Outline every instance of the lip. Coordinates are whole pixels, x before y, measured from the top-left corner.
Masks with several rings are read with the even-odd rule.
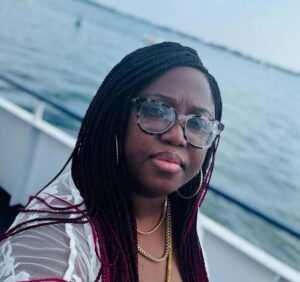
[[[174,173],[179,171],[183,169],[184,167],[184,163],[182,159],[178,154],[169,152],[161,152],[151,155],[151,158],[154,165],[161,170],[168,172]]]

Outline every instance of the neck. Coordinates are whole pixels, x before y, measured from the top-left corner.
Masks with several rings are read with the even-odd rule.
[[[166,197],[164,196],[160,197],[152,198],[145,197],[135,193],[132,193],[132,197],[133,205],[134,212],[137,219],[144,219],[144,218],[160,216],[162,212],[164,203]]]
[[[163,211],[164,204],[165,200],[165,196],[161,197],[153,198],[149,198],[136,194],[132,194],[134,212],[135,212],[137,228],[139,230],[146,231],[150,230],[158,223]]]

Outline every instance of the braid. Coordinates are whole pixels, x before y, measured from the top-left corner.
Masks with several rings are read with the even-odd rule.
[[[97,222],[98,237],[105,242],[99,242],[102,260],[107,261],[101,270],[103,281],[138,281],[136,224],[130,197],[130,182],[128,177],[124,155],[124,143],[130,107],[131,99],[137,92],[160,75],[173,67],[186,66],[197,68],[205,74],[209,82],[215,105],[216,119],[221,119],[222,105],[219,89],[215,80],[203,65],[195,50],[176,43],[167,42],[139,49],[123,58],[111,71],[104,80],[92,101],[83,121],[73,154],[72,165],[72,174],[74,181],[85,201],[87,211],[92,219]],[[180,251],[180,265],[185,281],[208,281],[203,257],[196,230],[197,209],[200,203],[198,198],[187,201],[180,200],[175,194],[170,196],[174,218],[174,229],[175,239]],[[209,149],[204,164],[205,171],[208,169],[211,157],[214,156],[214,150]],[[199,179],[194,179],[185,185],[185,189],[192,190],[199,184]],[[119,164],[116,161],[115,136],[119,142]],[[201,188],[203,197],[207,188],[209,179]]]
[[[29,228],[50,224],[57,224],[69,222],[79,224],[89,222],[92,227],[94,240],[98,241],[95,251],[97,256],[101,262],[101,268],[97,276],[98,281],[101,276],[102,281],[138,282],[138,259],[136,225],[130,194],[130,183],[125,160],[124,144],[128,120],[131,107],[131,101],[135,94],[160,75],[174,67],[187,66],[200,70],[206,77],[209,83],[215,106],[215,118],[221,121],[222,109],[222,103],[219,89],[216,81],[203,65],[195,50],[172,42],[162,43],[138,49],[125,57],[108,74],[99,88],[86,113],[81,126],[75,148],[61,171],[72,160],[71,170],[73,179],[83,198],[86,209],[81,215],[77,205],[73,205],[65,210],[56,209],[52,214],[79,213],[78,217],[66,220],[65,221],[56,217],[50,218],[36,219],[32,222],[32,226],[20,225],[5,234],[5,238]],[[207,282],[208,280],[202,252],[197,233],[196,221],[198,208],[205,196],[213,168],[218,139],[207,152],[202,168],[205,173],[203,182],[198,196],[187,201],[179,198],[175,192],[169,196],[172,205],[173,225],[175,243],[179,250],[180,266],[184,281],[194,281]],[[199,184],[199,178],[195,177],[182,188],[192,193]],[[119,144],[118,152],[119,162],[116,161],[117,153],[115,146],[116,136]],[[25,212],[36,212],[31,209]]]
[[[216,119],[221,119],[222,105],[219,89],[215,80],[203,65],[195,50],[176,43],[167,42],[141,48],[122,59],[105,78],[92,101],[83,121],[74,151],[72,165],[72,176],[85,201],[88,212],[93,219],[99,223],[97,231],[104,242],[101,252],[102,258],[107,260],[106,266],[102,268],[102,281],[138,281],[136,224],[130,197],[130,183],[124,159],[124,142],[130,107],[131,98],[141,89],[161,74],[174,67],[183,66],[190,66],[198,69],[206,75],[211,89],[215,106]],[[208,281],[203,257],[196,230],[197,209],[200,203],[199,198],[183,201],[174,194],[169,197],[173,203],[172,210],[174,217],[174,232],[180,252],[180,265],[185,281]],[[214,150],[209,149],[204,164],[204,171],[209,170],[210,159],[214,156]],[[199,180],[194,179],[185,185],[187,190],[193,190],[199,184]],[[116,162],[115,135],[119,142],[119,165]],[[209,179],[207,178],[202,188],[202,200],[205,194]]]

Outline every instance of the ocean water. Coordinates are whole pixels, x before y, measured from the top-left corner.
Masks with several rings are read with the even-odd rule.
[[[179,42],[195,48],[206,66],[217,79],[222,93],[224,109],[223,121],[226,126],[220,142],[212,185],[258,209],[275,217],[294,228],[300,230],[300,187],[298,178],[300,174],[300,126],[299,122],[300,88],[300,76],[279,70],[244,58],[234,53],[208,45],[194,38],[126,16],[112,10],[75,0],[30,0],[2,0],[0,4],[0,73],[54,101],[59,102],[80,115],[84,115],[89,103],[108,71],[127,53],[139,47],[144,46],[149,38],[155,38]],[[252,216],[215,195],[209,192],[202,207],[203,212],[259,247],[265,250],[294,268],[300,270],[300,241]],[[36,101],[0,80],[0,95],[8,98],[30,110],[36,105]],[[49,107],[45,115],[47,120],[75,136],[79,126],[78,122],[72,121]]]

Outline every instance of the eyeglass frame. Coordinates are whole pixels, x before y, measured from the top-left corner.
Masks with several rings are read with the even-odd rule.
[[[136,103],[138,107],[137,114],[137,123],[140,129],[145,132],[151,134],[156,135],[160,135],[165,133],[171,129],[175,124],[178,121],[180,121],[183,128],[184,137],[188,144],[192,145],[194,147],[201,149],[206,149],[212,146],[212,145],[216,139],[224,129],[225,125],[219,121],[215,119],[212,119],[208,117],[195,114],[191,114],[185,115],[179,112],[173,107],[166,103],[152,98],[146,97],[136,97],[131,100],[132,103]],[[168,127],[164,130],[160,132],[155,132],[149,131],[143,128],[140,123],[139,120],[141,106],[143,102],[154,102],[165,106],[170,109],[175,113],[175,117],[174,119]],[[205,146],[199,146],[192,143],[188,140],[186,133],[186,125],[189,119],[193,118],[194,117],[199,117],[208,120],[212,122],[214,126],[217,126],[217,131],[215,135],[213,140],[209,145]]]

